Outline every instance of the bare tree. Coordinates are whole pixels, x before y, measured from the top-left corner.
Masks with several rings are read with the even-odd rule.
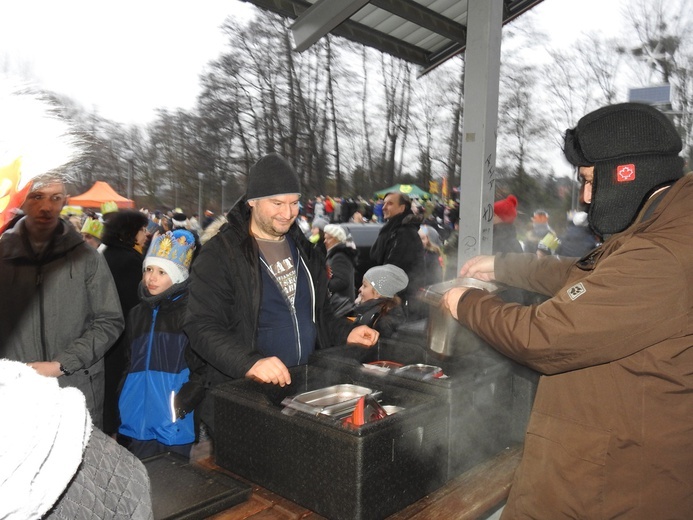
[[[76,185],[85,190],[96,180],[109,180],[118,191],[125,192],[128,179],[127,149],[133,151],[135,195],[150,204],[197,206],[197,172],[205,172],[205,205],[215,205],[213,188],[228,179],[230,192],[242,194],[250,165],[268,151],[280,151],[297,167],[307,194],[348,194],[369,196],[376,190],[417,174],[423,186],[440,171],[451,187],[459,183],[464,103],[464,59],[454,59],[416,81],[409,64],[331,36],[299,55],[292,50],[287,20],[260,10],[254,19],[246,22],[230,17],[223,26],[229,47],[209,65],[201,80],[201,90],[195,110],[161,111],[147,129],[123,127],[64,101],[92,148],[75,170]],[[603,104],[623,101],[624,81],[629,63],[634,87],[669,81],[672,89],[671,105],[664,107],[680,128],[689,160],[693,152],[693,56],[690,32],[693,0],[635,0],[629,4],[630,26],[621,31],[630,37],[627,45],[590,34],[569,48],[548,53],[545,68],[524,60],[530,52],[548,44],[533,28],[531,11],[504,28],[497,171],[536,204],[566,188],[552,177],[544,149],[560,150],[564,129],[573,126],[583,114]]]
[[[151,151],[149,155],[150,167],[148,175],[152,176],[154,186],[159,185],[156,190],[152,189],[150,195],[172,207],[179,207],[191,213],[198,205],[198,171],[209,176],[208,165],[201,160],[203,150],[199,141],[199,122],[194,114],[179,110],[174,113],[161,110],[157,121],[149,127],[149,131]]]
[[[444,93],[445,83],[438,74],[424,76],[414,83],[411,107],[411,121],[417,122],[410,125],[418,146],[418,168],[416,172],[416,182],[424,189],[428,191],[430,184],[434,177],[434,161],[442,156],[443,127],[445,123],[444,114],[449,110],[446,105]]]
[[[577,45],[578,53],[585,77],[590,79],[598,85],[601,94],[599,104],[612,104],[617,101],[618,89],[617,81],[622,60],[616,40],[606,40],[593,33],[586,38],[579,40]]]
[[[387,185],[395,183],[395,160],[399,138],[405,136],[406,128],[409,122],[409,112],[411,100],[411,66],[407,63],[389,56],[381,55],[382,77],[385,108],[384,121],[386,130],[384,140],[382,161],[383,171],[382,181]],[[398,146],[403,146],[404,142],[400,142]]]
[[[693,36],[690,29],[693,24],[693,0],[655,0],[651,1],[637,0],[630,4],[626,16],[638,40],[636,45],[623,45],[622,51],[633,58],[632,64],[636,70],[648,73],[647,78],[650,83],[662,83],[671,85],[671,104],[661,108],[670,114],[680,130],[684,143],[684,151],[689,162],[693,156],[693,108],[691,100],[693,96],[693,86],[691,81],[693,54]]]
[[[343,193],[342,177],[340,155],[339,141],[338,118],[335,99],[335,94],[333,69],[335,59],[332,51],[331,38],[327,36],[326,41],[327,60],[326,58],[327,86],[327,94],[332,125],[333,145],[335,172],[335,191],[338,196]]]
[[[456,60],[459,65],[459,69],[456,74],[451,73],[450,79],[446,84],[446,92],[448,92],[449,120],[448,124],[449,132],[449,136],[447,140],[447,151],[445,163],[445,170],[444,177],[450,190],[455,186],[459,185],[461,181],[459,174],[461,170],[462,138],[461,140],[464,108],[464,92],[465,62],[462,60]]]
[[[527,177],[552,174],[551,166],[540,160],[541,143],[547,138],[547,126],[534,97],[538,82],[536,70],[529,66],[510,62],[502,65],[499,108],[498,133],[498,156],[500,161],[516,180],[516,185],[525,185]],[[520,198],[525,194],[515,193]]]
[[[368,171],[372,171],[374,166],[373,155],[371,147],[371,131],[368,116],[368,109],[370,104],[368,94],[368,49],[364,46],[361,53],[362,63],[363,87],[361,101],[362,124],[363,126],[363,147],[365,151],[365,159],[364,163],[365,167]]]

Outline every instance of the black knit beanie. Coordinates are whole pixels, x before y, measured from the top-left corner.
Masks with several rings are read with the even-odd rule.
[[[262,198],[276,195],[293,194],[301,194],[299,178],[294,168],[287,160],[277,153],[271,153],[264,156],[250,168],[246,193],[247,200]]]
[[[661,186],[675,181],[683,175],[683,160],[678,155],[682,148],[681,139],[671,121],[663,113],[648,105],[637,103],[622,103],[601,108],[583,117],[575,128],[567,130],[565,135],[564,152],[568,161],[577,166],[594,166],[594,181],[588,217],[590,227],[603,238],[626,229],[632,222],[653,190]]]

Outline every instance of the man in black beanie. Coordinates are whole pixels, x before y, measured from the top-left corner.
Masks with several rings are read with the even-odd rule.
[[[272,153],[261,158],[249,171],[246,195],[239,200],[227,215],[228,221],[201,249],[191,271],[187,317],[185,327],[193,348],[214,370],[211,376],[213,385],[231,379],[244,377],[267,383],[283,386],[291,383],[288,367],[305,364],[314,350],[349,343],[369,347],[377,343],[378,333],[369,327],[355,326],[347,318],[334,318],[328,298],[325,258],[311,245],[295,222],[299,211],[300,182],[295,170],[282,156]],[[202,420],[213,430],[212,400],[208,397],[201,407]]]
[[[584,202],[590,204],[588,216],[590,227],[604,239],[603,244],[579,260],[554,256],[543,258],[525,254],[474,257],[463,266],[459,275],[504,283],[550,296],[541,304],[526,306],[506,303],[499,297],[477,289],[453,289],[444,296],[445,305],[459,322],[483,337],[494,349],[542,373],[526,435],[523,457],[501,518],[689,518],[693,509],[693,427],[693,210],[693,175],[683,175],[682,146],[676,129],[665,115],[646,104],[626,103],[604,107],[583,117],[574,129],[566,131],[565,155],[579,170]]]

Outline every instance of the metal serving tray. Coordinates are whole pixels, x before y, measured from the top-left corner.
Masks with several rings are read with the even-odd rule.
[[[441,367],[427,364],[410,364],[395,370],[395,374],[416,379],[424,380],[442,378],[445,376]]]
[[[302,393],[292,397],[287,397],[281,403],[288,408],[301,411],[312,414],[322,414],[330,416],[336,416],[354,408],[359,398],[365,395],[378,393],[369,388],[357,385],[349,384],[340,384]]]

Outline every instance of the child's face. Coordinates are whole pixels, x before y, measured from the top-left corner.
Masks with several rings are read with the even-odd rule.
[[[150,265],[145,268],[143,276],[143,281],[150,294],[154,296],[160,294],[165,291],[173,285],[173,283],[169,275],[160,267],[154,265]]]
[[[359,288],[360,300],[362,303],[370,300],[378,298],[380,296],[369,281],[363,278],[361,287]]]

